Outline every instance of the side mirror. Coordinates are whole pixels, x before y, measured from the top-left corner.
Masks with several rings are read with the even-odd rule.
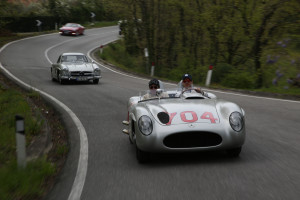
[[[212,99],[216,99],[217,97],[215,94],[207,92],[208,97]]]

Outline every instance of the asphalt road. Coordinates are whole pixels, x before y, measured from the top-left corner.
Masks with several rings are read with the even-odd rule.
[[[69,131],[71,149],[64,169],[54,188],[46,199],[64,199],[79,198],[88,200],[101,199],[167,199],[284,199],[295,200],[300,198],[300,102],[271,99],[213,91],[218,97],[235,102],[244,108],[246,112],[246,123],[247,135],[245,144],[239,158],[235,159],[227,157],[220,153],[200,153],[186,154],[156,155],[151,163],[142,165],[137,162],[134,148],[129,142],[127,136],[121,133],[124,127],[121,123],[126,117],[127,98],[138,94],[138,91],[146,89],[148,80],[139,79],[119,74],[102,67],[102,78],[98,85],[90,84],[74,84],[62,85],[51,81],[49,60],[54,63],[62,52],[79,52],[86,53],[96,47],[118,38],[118,31],[117,27],[104,28],[87,30],[84,36],[75,37],[61,36],[57,34],[52,34],[19,41],[11,44],[4,48],[0,54],[0,61],[7,70],[22,81],[52,96],[61,102],[74,113],[82,125],[84,130],[78,129],[72,119],[72,115],[63,110],[61,106],[56,107],[62,111],[62,117]],[[82,157],[82,145],[88,148],[88,157],[84,157],[88,162],[84,166],[88,167],[86,173],[81,173],[84,167],[77,169]],[[81,141],[80,131],[85,133],[87,138],[85,142]],[[77,191],[74,197],[70,195],[73,190]],[[79,185],[73,184],[79,180]]]

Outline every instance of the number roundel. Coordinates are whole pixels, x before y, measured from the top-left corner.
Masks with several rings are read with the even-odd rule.
[[[196,112],[192,111],[184,111],[179,114],[181,122],[182,121],[188,123],[193,123],[199,121],[199,119]],[[217,123],[218,118],[215,118],[213,114],[210,112],[204,112],[200,117],[200,119],[204,120],[208,120],[212,123]],[[174,118],[177,114],[176,112],[174,113],[168,113],[169,115],[169,122],[165,125],[171,125]]]
[[[181,120],[185,122],[192,123],[198,120],[197,114],[193,111],[185,111],[181,113],[180,114]],[[187,119],[186,116],[187,113],[190,113],[192,117],[192,119]]]

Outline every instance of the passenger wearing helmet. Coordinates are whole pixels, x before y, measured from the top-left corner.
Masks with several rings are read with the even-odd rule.
[[[149,89],[148,93],[144,95],[142,99],[144,100],[152,98],[165,98],[169,97],[167,93],[163,92],[158,92],[157,89],[160,89],[160,84],[159,80],[155,79],[153,79],[149,81]]]

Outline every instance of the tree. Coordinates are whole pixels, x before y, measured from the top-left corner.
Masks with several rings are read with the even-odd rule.
[[[132,48],[137,49],[133,52],[138,52],[142,55],[144,47],[149,50],[150,62],[154,61],[159,70],[159,74],[167,77],[172,76],[176,73],[184,73],[188,71],[196,73],[206,73],[202,70],[211,64],[217,65],[225,62],[224,67],[229,67],[237,70],[241,70],[248,73],[256,79],[256,87],[259,88],[263,86],[263,77],[264,70],[262,62],[263,52],[277,39],[287,34],[299,34],[299,14],[300,2],[296,0],[190,0],[183,1],[177,0],[131,0],[130,2],[123,0],[114,0],[115,4],[124,9],[128,22],[128,30],[124,37],[128,50],[133,53]],[[136,23],[140,18],[142,23]]]

